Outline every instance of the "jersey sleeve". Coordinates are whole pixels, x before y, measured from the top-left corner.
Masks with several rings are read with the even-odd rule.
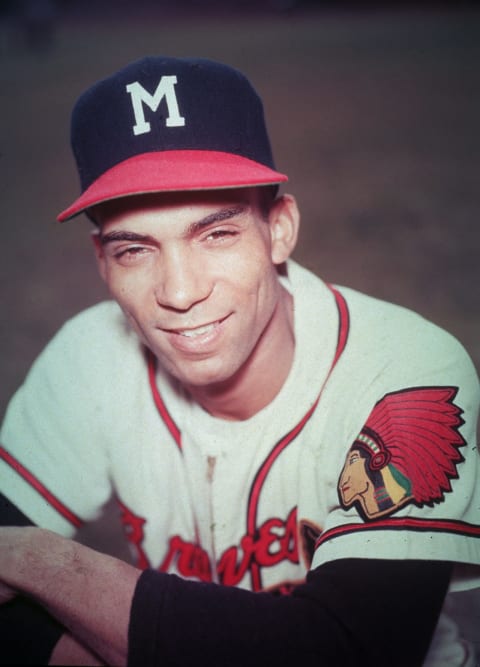
[[[10,402],[0,434],[0,476],[2,480],[2,491],[33,523],[71,537],[84,521],[96,518],[111,493],[106,446],[107,434],[102,432],[103,419],[99,401],[105,399],[95,379],[99,372],[96,352],[87,318],[65,325],[34,363],[24,383]]]
[[[132,667],[154,664],[188,666],[194,664],[199,666],[218,665],[262,667],[269,665],[285,667],[295,664],[358,666],[385,664],[386,656],[389,667],[402,667],[422,664],[448,585],[451,565],[439,562],[433,565],[420,561],[369,561],[358,558],[327,564],[309,575],[306,583],[299,586],[289,595],[275,595],[269,592],[250,592],[235,587],[189,581],[152,570],[145,570],[138,581],[131,606],[129,630],[128,665]]]
[[[480,460],[477,447],[476,432],[480,391],[477,375],[471,361],[461,345],[450,335],[420,320],[407,321],[407,327],[412,324],[409,336],[399,336],[396,355],[376,353],[378,363],[373,352],[355,391],[346,392],[347,400],[355,402],[344,436],[343,444],[334,460],[329,508],[323,530],[316,541],[312,567],[353,554],[361,558],[446,560],[457,564],[453,588],[480,586],[480,476]],[[384,339],[390,334],[387,327]]]

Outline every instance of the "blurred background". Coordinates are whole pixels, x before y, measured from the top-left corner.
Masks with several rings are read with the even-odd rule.
[[[86,86],[145,54],[196,55],[218,59],[244,70],[263,96],[277,167],[291,176],[286,189],[297,196],[302,213],[302,231],[296,258],[325,278],[415,309],[452,332],[464,343],[480,370],[480,190],[478,183],[480,172],[480,13],[470,4],[325,2],[310,0],[134,0],[98,0],[94,3],[66,0],[0,1],[0,208],[4,252],[0,265],[2,293],[0,414],[38,352],[66,318],[106,296],[93,262],[87,218],[59,225],[54,217],[78,195],[78,182],[69,148],[69,117],[73,103]]]
[[[0,0],[0,208],[4,254],[0,263],[2,296],[0,412],[49,338],[69,316],[107,296],[96,274],[89,239],[90,223],[84,218],[59,226],[54,217],[78,195],[78,183],[69,147],[69,115],[77,96],[93,82],[145,54],[212,57],[242,69],[263,96],[277,168],[291,176],[286,190],[297,195],[302,213],[302,234],[295,258],[325,278],[414,309],[454,333],[467,348],[480,371],[480,189],[478,183],[480,172],[480,16],[475,3],[403,3],[322,2],[318,0],[134,0],[97,0],[93,3],[70,0],[21,2]],[[477,607],[477,638],[480,614]]]

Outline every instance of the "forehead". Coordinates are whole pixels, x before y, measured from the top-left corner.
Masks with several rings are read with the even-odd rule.
[[[234,207],[253,208],[259,205],[260,195],[258,188],[244,188],[209,191],[161,193],[152,193],[120,198],[106,202],[96,207],[94,211],[94,216],[101,229],[113,223],[127,223],[147,219],[154,215],[157,218],[168,217],[169,221],[173,215],[179,221],[192,222],[198,217],[226,208]]]

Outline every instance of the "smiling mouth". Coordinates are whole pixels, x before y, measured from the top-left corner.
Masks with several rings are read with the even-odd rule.
[[[205,334],[213,330],[217,326],[221,323],[217,320],[216,322],[201,326],[197,328],[191,329],[178,330],[175,332],[182,336],[186,337],[191,338]]]
[[[170,329],[164,330],[187,338],[192,338],[210,333],[223,322],[225,318],[224,318],[207,324],[192,328]]]

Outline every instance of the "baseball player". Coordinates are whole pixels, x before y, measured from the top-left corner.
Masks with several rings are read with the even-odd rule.
[[[446,613],[449,591],[480,586],[480,466],[475,437],[480,392],[478,379],[468,355],[454,338],[411,311],[323,281],[292,260],[300,218],[295,198],[277,191],[286,178],[274,166],[259,97],[244,76],[232,68],[206,60],[150,57],[133,63],[87,90],[78,101],[72,117],[72,144],[81,181],[81,196],[58,217],[63,222],[85,212],[94,224],[94,245],[100,273],[113,297],[66,322],[40,356],[9,406],[1,433],[0,464],[4,528],[0,529],[0,574],[4,636],[14,637],[20,623],[25,641],[4,643],[10,660],[142,665],[382,665],[474,666],[475,656]],[[112,495],[117,499],[134,566],[72,542],[79,526],[97,518]]]

